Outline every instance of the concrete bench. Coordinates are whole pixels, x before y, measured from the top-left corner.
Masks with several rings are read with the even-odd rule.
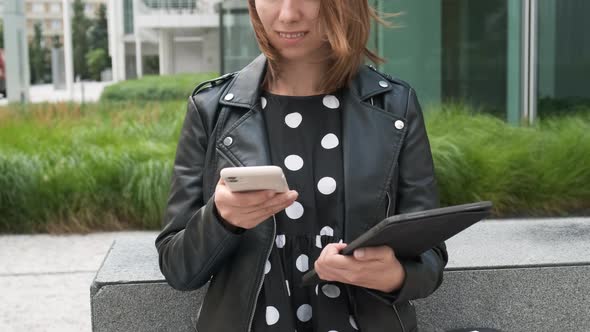
[[[445,331],[455,328],[478,327],[496,328],[505,331],[590,331],[590,218],[570,218],[566,219],[520,220],[490,220],[476,224],[447,242],[450,259],[446,269],[442,286],[428,299],[415,301],[421,331]],[[156,234],[151,232],[144,235],[122,237],[115,240],[93,282],[90,290],[93,331],[194,331],[195,319],[206,288],[189,292],[176,291],[166,283],[158,268],[157,252],[154,245]]]

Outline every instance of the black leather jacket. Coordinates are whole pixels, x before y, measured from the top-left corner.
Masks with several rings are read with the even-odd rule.
[[[271,165],[268,142],[260,104],[260,83],[266,69],[266,58],[262,55],[240,71],[198,86],[188,100],[188,108],[177,149],[171,188],[164,221],[165,226],[156,240],[161,271],[170,285],[177,290],[194,290],[210,282],[195,329],[202,332],[250,331],[256,302],[262,284],[265,264],[274,242],[276,225],[273,217],[240,235],[226,229],[217,217],[213,197],[220,170],[227,166]],[[367,230],[386,216],[438,207],[437,190],[430,148],[421,111],[414,90],[405,83],[378,72],[371,67],[361,66],[353,82],[345,89],[341,102],[345,200],[344,241],[349,242]],[[364,332],[381,331],[414,331],[417,325],[415,311],[410,300],[425,297],[435,291],[442,281],[443,269],[447,261],[446,246],[442,244],[413,259],[401,261],[406,273],[406,279],[401,289],[391,294],[348,285],[359,329]]]

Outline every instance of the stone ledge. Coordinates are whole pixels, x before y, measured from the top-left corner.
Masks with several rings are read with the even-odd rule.
[[[416,301],[421,331],[444,331],[451,328],[470,327],[492,327],[508,331],[559,331],[590,330],[590,254],[590,219],[573,218],[568,219],[518,220],[485,221],[475,225],[447,242],[450,258],[442,287],[427,299]],[[159,270],[157,252],[154,243],[157,233],[122,237],[115,240],[91,286],[92,327],[94,331],[163,331],[195,331],[192,327],[206,288],[190,292],[177,291],[168,286]]]

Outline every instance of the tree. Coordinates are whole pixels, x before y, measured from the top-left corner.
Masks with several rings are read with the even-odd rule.
[[[101,76],[101,72],[107,67],[107,62],[108,56],[103,48],[98,48],[91,51],[86,54],[86,62],[88,66],[90,77],[94,80],[100,80]]]
[[[72,30],[72,38],[74,61],[74,70],[75,76],[79,76],[83,79],[88,77],[88,70],[86,62],[86,54],[88,51],[88,46],[87,33],[90,23],[89,19],[85,16],[84,9],[84,5],[81,0],[74,0],[73,7]]]
[[[36,23],[34,26],[34,33],[33,38],[29,44],[29,62],[31,70],[31,83],[44,83],[50,74],[49,57],[49,53],[47,49],[43,44],[42,28],[40,23]]]
[[[51,43],[53,48],[58,48],[58,49],[62,47],[63,46],[60,40],[60,39],[59,35],[55,35],[51,37]]]
[[[103,48],[108,54],[108,29],[106,13],[106,8],[105,4],[100,4],[97,10],[96,17],[98,18],[93,21],[89,31],[89,41],[90,39],[89,48],[91,49]]]
[[[105,69],[111,65],[111,60],[108,54],[108,30],[106,12],[106,6],[103,4],[99,4],[96,15],[97,19],[93,20],[88,32],[89,40],[89,47],[90,51],[86,56],[86,62],[92,77],[97,80],[100,79],[100,73]]]

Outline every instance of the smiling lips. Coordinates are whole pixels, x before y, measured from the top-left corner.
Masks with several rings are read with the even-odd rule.
[[[302,32],[288,33],[280,32],[278,33],[281,38],[290,39],[295,39],[300,38],[306,35],[308,33],[306,32]]]

